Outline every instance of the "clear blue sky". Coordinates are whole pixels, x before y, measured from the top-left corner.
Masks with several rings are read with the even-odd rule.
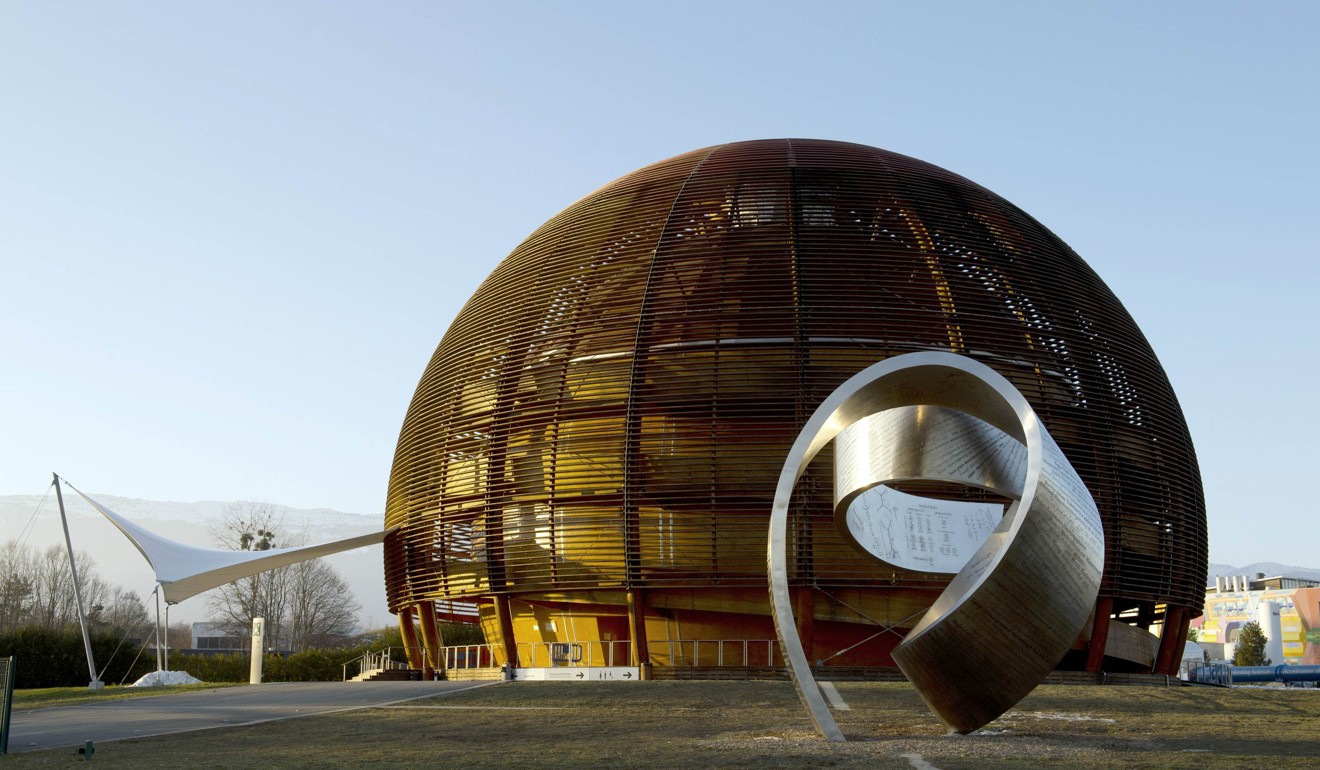
[[[1304,482],[1317,472],[1317,204],[1320,4],[1180,3],[683,3],[58,3],[8,1],[0,13],[0,494],[42,493],[54,469],[88,491],[163,500],[258,498],[291,506],[382,511],[396,433],[423,366],[460,306],[495,264],[546,218],[596,187],[645,164],[717,142],[790,135],[856,141],[912,155],[965,175],[1015,202],[1065,239],[1102,275],[1144,329],[1179,394],[1199,452],[1210,514],[1212,560],[1240,564],[1263,559],[1317,567],[1315,493]]]

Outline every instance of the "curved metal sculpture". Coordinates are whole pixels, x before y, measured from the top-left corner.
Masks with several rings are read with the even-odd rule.
[[[768,551],[772,605],[776,628],[798,692],[822,735],[832,740],[844,740],[816,685],[796,629],[787,576],[787,519],[792,490],[814,456],[846,429],[878,413],[911,406],[878,427],[889,439],[924,435],[920,441],[880,441],[883,450],[873,455],[852,445],[843,449],[847,488],[836,490],[836,522],[846,515],[847,503],[865,488],[889,481],[932,478],[982,487],[1015,499],[1001,521],[895,651],[892,657],[941,721],[955,732],[968,733],[988,723],[1026,696],[1055,666],[1084,627],[1098,591],[1104,562],[1104,539],[1100,516],[1088,491],[1023,396],[1007,380],[983,364],[956,354],[928,352],[894,357],[863,370],[835,390],[811,416],[793,444],[780,475],[772,510]],[[952,416],[943,410],[956,410],[974,419]]]

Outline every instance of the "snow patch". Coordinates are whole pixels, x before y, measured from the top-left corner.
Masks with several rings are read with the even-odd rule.
[[[155,671],[144,676],[129,686],[136,687],[145,687],[169,685],[177,685],[202,683],[200,680],[183,671]]]

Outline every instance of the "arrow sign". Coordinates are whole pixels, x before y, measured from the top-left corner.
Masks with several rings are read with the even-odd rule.
[[[641,680],[639,667],[558,667],[518,668],[514,670],[513,675],[516,681],[596,681]]]

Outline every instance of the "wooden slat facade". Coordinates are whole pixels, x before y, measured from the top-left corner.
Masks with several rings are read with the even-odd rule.
[[[595,191],[547,222],[500,263],[460,312],[427,365],[402,427],[389,487],[385,526],[402,528],[386,547],[385,576],[392,610],[438,601],[445,607],[526,593],[679,589],[707,592],[766,586],[766,525],[775,483],[789,444],[812,409],[843,380],[871,363],[912,350],[946,350],[974,357],[1003,374],[1027,397],[1094,496],[1106,524],[1106,569],[1100,593],[1116,615],[1134,610],[1147,625],[1177,607],[1189,620],[1202,606],[1207,547],[1204,502],[1197,461],[1181,410],[1160,364],[1133,320],[1095,272],[1060,239],[1012,204],[962,177],[918,160],[863,145],[796,139],[736,143],[698,150],[641,169]],[[792,583],[837,595],[938,590],[947,576],[878,570],[846,544],[832,524],[828,452],[800,482],[792,528]]]

